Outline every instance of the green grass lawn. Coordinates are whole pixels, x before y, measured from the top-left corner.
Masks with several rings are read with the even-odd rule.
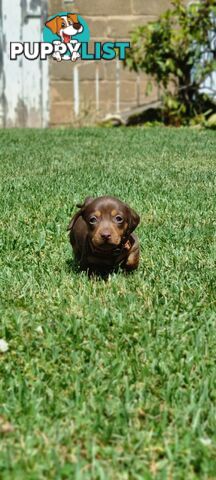
[[[0,354],[0,478],[4,480],[90,479],[95,480],[216,479],[216,306],[215,302],[216,218],[215,188],[216,136],[214,132],[199,130],[158,128],[148,129],[93,129],[0,131],[1,183],[0,209],[1,249],[0,283],[1,297],[0,337],[8,342],[8,352]],[[108,280],[89,279],[85,273],[79,273],[71,261],[72,254],[66,229],[76,203],[89,195],[98,196],[106,194],[113,195],[127,202],[141,214],[141,223],[138,229],[142,253],[139,270],[127,276],[122,272],[111,275]]]

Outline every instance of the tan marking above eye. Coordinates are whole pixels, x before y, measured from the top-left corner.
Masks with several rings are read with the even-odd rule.
[[[111,212],[111,214],[113,217],[117,215],[117,212],[114,208]]]
[[[98,211],[96,211],[94,215],[97,217],[101,217],[101,213],[98,209]]]

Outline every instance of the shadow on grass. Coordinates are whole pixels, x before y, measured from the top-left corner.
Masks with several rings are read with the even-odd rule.
[[[98,281],[103,280],[107,281],[110,273],[113,273],[111,272],[100,272],[98,271],[96,272],[89,269],[82,269],[78,262],[74,259],[73,258],[71,259],[66,260],[66,264],[67,272],[69,273],[73,272],[75,275],[79,275],[84,272],[89,279],[89,280],[93,279]]]
[[[66,265],[66,267],[67,273],[71,273],[72,272],[78,275],[79,274],[80,274],[82,270],[81,269],[78,263],[74,258],[69,258],[71,259],[67,259],[65,263]]]
[[[66,260],[66,269],[69,274],[73,272],[77,276],[83,273],[84,273],[89,280],[104,281],[108,281],[109,277],[113,274],[119,273],[123,273],[126,276],[130,276],[135,272],[133,271],[128,271],[123,269],[119,266],[117,266],[112,269],[104,271],[98,271],[87,269],[82,269],[78,262],[73,258]]]
[[[66,267],[67,273],[72,273],[72,271],[75,275],[79,275],[84,272],[89,279],[90,280],[95,280],[99,281],[103,280],[104,281],[108,281],[109,276],[115,273],[123,272],[123,271],[119,266],[115,268],[108,271],[93,271],[89,269],[82,269],[78,262],[73,258],[66,260]],[[126,276],[130,272],[125,272]]]

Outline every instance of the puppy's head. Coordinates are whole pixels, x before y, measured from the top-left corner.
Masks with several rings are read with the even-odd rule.
[[[121,201],[113,197],[104,196],[96,199],[90,198],[88,196],[83,205],[78,205],[81,209],[79,213],[83,218],[87,225],[89,238],[92,244],[96,249],[105,250],[111,250],[123,243],[137,226],[140,220],[139,215],[127,205]]]
[[[67,14],[69,15],[61,16],[57,16],[52,19],[48,21],[47,21],[45,25],[52,31],[52,33],[59,35],[62,39],[63,42],[67,43],[70,41],[70,37],[77,34],[77,33],[81,33],[83,30],[83,26],[79,23],[78,16],[75,14]]]

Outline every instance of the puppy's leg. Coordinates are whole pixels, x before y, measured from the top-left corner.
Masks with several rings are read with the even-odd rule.
[[[59,50],[61,45],[62,45],[62,42],[57,40],[56,40],[52,43],[57,46],[56,49],[52,55],[53,58],[59,62],[62,61],[62,58]]]
[[[130,251],[125,263],[124,267],[127,271],[131,271],[137,269],[139,264],[140,252],[138,241],[136,241]]]

